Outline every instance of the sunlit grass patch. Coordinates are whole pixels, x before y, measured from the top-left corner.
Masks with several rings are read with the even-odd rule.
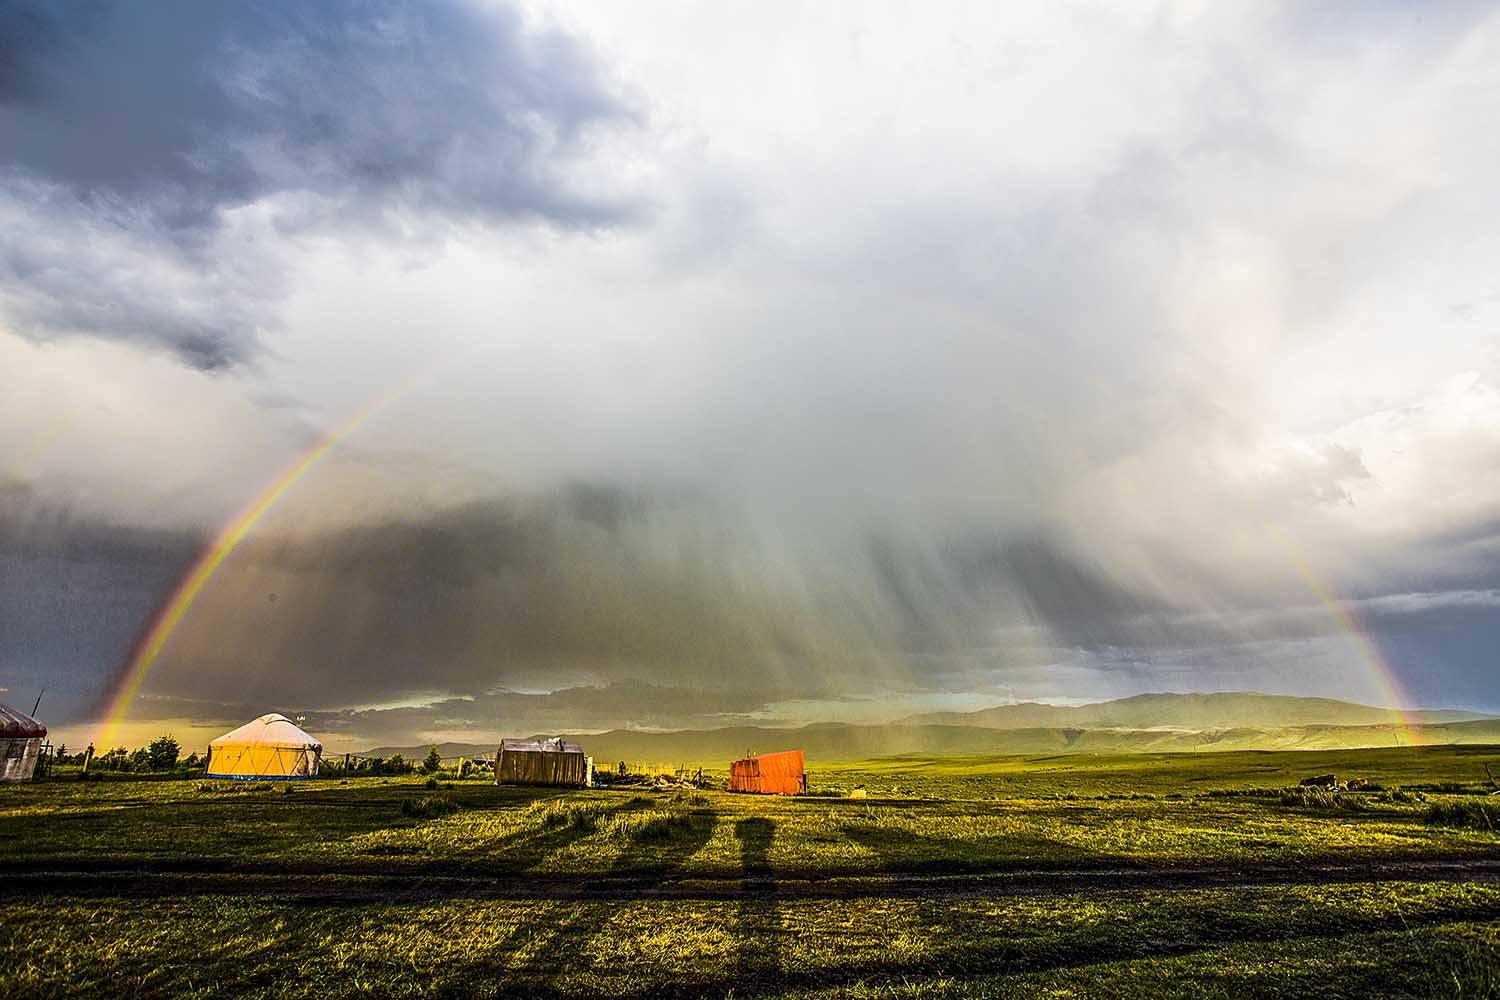
[[[1102,783],[1088,787],[1087,761],[968,762],[963,782],[984,782],[986,766],[1029,780],[1027,768],[1049,768],[1034,795],[936,798],[950,775],[939,761],[882,783],[932,791],[933,795],[830,799],[743,796],[714,791],[642,792],[505,788],[477,781],[426,788],[423,779],[300,784],[290,796],[198,789],[199,782],[36,786],[0,796],[0,860],[24,871],[113,864],[141,875],[99,890],[88,866],[63,887],[12,896],[1,954],[17,996],[502,996],[1061,996],[1484,996],[1492,987],[1500,888],[1481,882],[1396,881],[1377,872],[1366,883],[1280,884],[1278,878],[1318,880],[1322,864],[1359,879],[1363,863],[1479,861],[1474,880],[1495,855],[1496,836],[1486,827],[1429,825],[1418,792],[1361,792],[1364,809],[1320,808],[1302,793],[1288,806],[1268,778],[1257,794],[1208,795],[1206,788],[1233,789],[1217,760],[1159,763],[1141,793],[1120,778],[1130,767],[1106,762]],[[1248,884],[1176,882],[1173,873],[1219,867]],[[186,879],[172,873],[181,860],[203,866]],[[1257,863],[1280,872],[1256,884]],[[127,892],[126,898],[90,899],[96,891]]]
[[[1492,974],[1500,890],[1493,886],[1393,882],[1377,884],[983,897],[811,899],[457,900],[350,906],[231,896],[28,903],[13,907],[0,957],[26,956],[10,966],[17,995],[206,997],[238,992],[314,997],[503,995],[567,997],[701,995],[853,996],[856,982],[867,996],[1312,996],[1477,996]]]

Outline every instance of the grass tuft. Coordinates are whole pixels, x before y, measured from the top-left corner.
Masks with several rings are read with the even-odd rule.
[[[604,805],[597,802],[578,802],[545,800],[532,803],[528,811],[538,818],[541,826],[547,829],[570,829],[582,832],[591,832],[597,829],[599,822],[605,811]]]
[[[273,787],[271,782],[263,781],[246,781],[228,780],[222,781],[206,780],[198,782],[197,789],[198,794],[238,794],[270,791]]]
[[[693,814],[679,811],[645,810],[618,814],[613,820],[607,834],[612,839],[621,841],[663,843],[685,838],[693,832],[696,820]]]
[[[1436,804],[1429,807],[1425,815],[1425,821],[1430,825],[1437,826],[1495,831],[1500,828],[1500,808],[1484,802],[1470,799]]]
[[[422,796],[417,798],[403,798],[401,805],[401,811],[403,815],[414,818],[430,818],[444,816],[458,811],[461,807],[446,796]]]
[[[1280,793],[1279,800],[1282,805],[1327,812],[1364,812],[1370,808],[1368,797],[1359,793],[1351,793],[1328,788],[1297,786],[1285,789]]]

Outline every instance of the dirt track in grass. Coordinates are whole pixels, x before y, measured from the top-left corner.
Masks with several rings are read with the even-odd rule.
[[[1461,860],[1433,858],[1361,863],[1069,869],[1025,868],[955,873],[897,871],[855,875],[781,874],[753,878],[705,876],[660,878],[649,874],[485,876],[428,873],[392,875],[298,873],[239,865],[231,869],[184,859],[162,866],[126,867],[81,863],[0,864],[0,899],[34,896],[135,897],[226,895],[267,896],[289,901],[360,903],[462,899],[532,900],[732,900],[756,895],[788,899],[928,898],[933,899],[1043,895],[1062,896],[1112,891],[1155,891],[1203,888],[1452,881],[1500,883],[1500,858]]]

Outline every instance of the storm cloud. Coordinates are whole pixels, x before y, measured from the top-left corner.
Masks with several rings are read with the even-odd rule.
[[[1078,699],[1164,690],[1260,689],[1378,701],[1388,696],[1371,648],[1424,704],[1499,709],[1488,680],[1500,537],[1500,298],[1493,272],[1500,153],[1487,136],[1500,89],[1500,20],[1489,10],[1251,6],[913,11],[751,8],[292,7],[273,4],[74,16],[27,5],[0,66],[6,157],[0,359],[16,391],[0,394],[0,445],[11,460],[5,663],[67,674],[82,719],[184,564],[313,447],[338,437],[235,550],[171,638],[136,712],[227,719],[259,705],[316,713],[331,727],[427,731],[710,725],[716,720],[870,717],[1020,698]],[[113,157],[103,137],[140,117]]]
[[[197,368],[221,368],[256,357],[289,280],[275,249],[284,240],[347,237],[351,231],[377,231],[380,239],[434,239],[452,227],[524,223],[587,229],[619,224],[641,210],[614,185],[577,169],[597,131],[630,124],[633,114],[598,71],[587,49],[559,30],[530,28],[514,10],[459,3],[417,6],[402,3],[69,5],[21,2],[0,11],[0,235],[0,306],[11,329],[40,339],[74,332],[160,343]]]

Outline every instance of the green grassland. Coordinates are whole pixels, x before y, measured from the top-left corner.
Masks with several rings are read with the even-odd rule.
[[[642,791],[511,789],[476,781],[372,778],[273,784],[205,781],[62,780],[0,789],[0,883],[8,933],[0,944],[0,989],[16,996],[882,996],[1500,996],[1500,809],[1490,803],[1484,764],[1500,773],[1500,747],[1431,747],[1352,751],[1045,757],[901,757],[815,768],[810,795],[776,799],[710,790]],[[1360,793],[1283,791],[1302,776],[1326,771],[1367,778],[1379,787]]]
[[[1066,754],[994,757],[982,755],[892,756],[873,761],[824,764],[814,773],[815,782],[834,789],[851,788],[864,781],[870,793],[893,787],[944,797],[1039,797],[1058,794],[1105,795],[1113,793],[1200,794],[1215,791],[1286,787],[1316,773],[1335,773],[1341,781],[1354,776],[1386,786],[1432,791],[1456,785],[1470,791],[1490,791],[1485,764],[1500,778],[1500,766],[1495,745],[1482,746],[1398,747],[1328,750],[1313,753],[1291,750],[1242,750],[1194,754],[1168,753]]]
[[[1031,756],[1051,754],[1117,754],[1235,752],[1262,750],[1302,751],[1468,745],[1482,748],[1500,744],[1500,719],[1481,720],[1413,725],[1333,724],[1282,726],[1269,724],[1208,729],[1196,724],[1147,728],[1089,728],[1055,727],[995,729],[968,723],[868,725],[821,723],[795,728],[743,727],[681,732],[617,731],[569,735],[599,761],[724,762],[747,754],[798,746],[816,760],[850,762],[889,756]],[[438,747],[443,757],[492,757],[494,745],[445,742]],[[398,752],[408,759],[420,759],[428,747],[392,746],[367,750],[369,756],[386,757]]]

